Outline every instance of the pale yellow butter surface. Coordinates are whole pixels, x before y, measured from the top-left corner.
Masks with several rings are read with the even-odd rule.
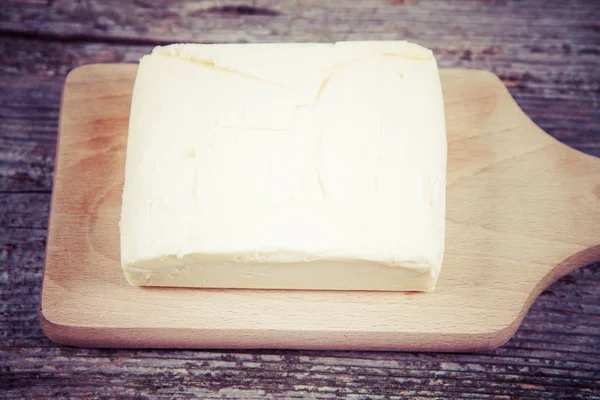
[[[429,50],[407,42],[340,42],[333,44],[175,45],[157,48],[141,60],[135,84],[131,109],[121,221],[121,260],[125,275],[131,285],[167,286],[355,290],[433,290],[439,274],[444,250],[445,190],[447,149],[442,96],[436,61]]]

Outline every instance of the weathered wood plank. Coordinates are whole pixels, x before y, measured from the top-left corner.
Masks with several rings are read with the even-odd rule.
[[[567,8],[562,1],[531,0],[526,2],[508,1],[448,2],[442,0],[428,1],[389,1],[383,0],[323,2],[316,0],[281,2],[274,0],[249,1],[245,0],[173,1],[162,0],[125,2],[92,0],[84,2],[64,1],[38,2],[5,2],[1,9],[0,28],[5,32],[23,33],[69,40],[89,40],[153,42],[196,41],[215,42],[248,41],[313,41],[334,40],[386,34],[386,38],[421,38],[437,42],[458,37],[463,39],[478,38],[480,43],[493,42],[500,44],[495,38],[504,37],[539,47],[538,39],[552,45],[565,34],[586,38],[588,44],[593,45],[593,34],[597,29],[595,13],[599,8],[598,3],[582,0],[572,1]]]
[[[0,75],[0,192],[13,191],[47,191],[51,189],[61,88],[64,77],[42,77],[34,75]]]

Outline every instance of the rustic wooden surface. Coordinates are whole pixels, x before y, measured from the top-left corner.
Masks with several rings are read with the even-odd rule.
[[[60,92],[65,74],[75,66],[93,62],[133,62],[157,43],[193,41],[213,42],[250,41],[326,41],[348,39],[410,39],[435,49],[441,67],[487,68],[499,74],[525,112],[548,133],[580,150],[600,157],[600,71],[596,65],[600,58],[600,2],[592,0],[563,1],[425,1],[411,0],[343,2],[253,0],[249,1],[136,1],[131,3],[95,0],[79,1],[8,0],[0,3],[0,398],[94,397],[145,398],[151,397],[320,398],[350,397],[355,398],[600,398],[600,264],[590,265],[572,273],[555,283],[536,301],[515,336],[502,348],[481,354],[454,354],[287,351],[181,351],[76,349],[54,345],[40,330],[37,314],[54,161]]]

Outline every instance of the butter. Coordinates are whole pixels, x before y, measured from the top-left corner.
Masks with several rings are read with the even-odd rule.
[[[129,284],[139,286],[353,290],[390,290],[433,291],[440,271],[444,250],[445,216],[445,191],[447,148],[442,95],[436,60],[428,49],[406,42],[340,42],[333,44],[250,44],[208,45],[192,44],[158,47],[141,59],[133,93],[127,148],[125,180],[120,227],[122,267]]]

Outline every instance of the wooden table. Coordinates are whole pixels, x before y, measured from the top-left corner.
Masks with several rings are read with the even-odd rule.
[[[37,317],[49,205],[51,193],[60,95],[65,75],[77,65],[102,62],[134,62],[156,44],[193,41],[207,42],[327,41],[369,39],[409,39],[434,49],[441,67],[482,68],[498,73],[525,112],[548,133],[583,152],[600,155],[600,1],[568,1],[428,1],[410,0],[343,2],[254,0],[250,1],[84,1],[7,0],[0,3],[0,398],[94,397],[145,398],[149,397],[322,398],[541,398],[600,398],[600,264],[589,265],[553,283],[535,302],[514,338],[498,350],[477,354],[438,354],[379,352],[136,350],[105,350],[58,347],[43,335]]]

